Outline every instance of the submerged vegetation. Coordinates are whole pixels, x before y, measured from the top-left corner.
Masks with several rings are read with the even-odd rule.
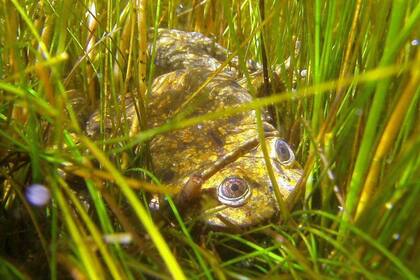
[[[420,274],[420,128],[419,123],[420,33],[420,3],[416,1],[372,1],[360,0],[338,1],[255,1],[171,1],[61,1],[0,0],[0,279],[52,278],[111,279],[247,279],[251,278],[336,279],[417,279]],[[147,141],[161,133],[264,107],[274,105],[278,129],[292,146],[305,171],[298,203],[282,221],[268,223],[238,232],[215,231],[194,226],[198,221],[184,219],[169,196],[167,213],[150,213],[148,206],[151,193],[173,194],[154,176],[147,150]],[[146,127],[147,114],[146,101],[154,76],[153,62],[156,54],[147,55],[147,42],[154,39],[153,26],[202,32],[227,48],[242,61],[251,59],[266,64],[270,76],[277,72],[284,84],[284,91],[257,98],[242,106],[223,109],[203,116],[180,119],[152,129]],[[104,121],[110,114],[123,121],[125,98],[134,98],[138,104],[139,128],[120,122],[112,123],[112,129],[104,129]],[[85,122],[99,108],[101,116],[101,138],[95,141],[85,135]],[[31,190],[44,195],[31,201]]]

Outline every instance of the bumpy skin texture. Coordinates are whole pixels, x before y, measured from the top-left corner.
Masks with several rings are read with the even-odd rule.
[[[255,112],[251,111],[227,118],[210,121],[180,130],[174,131],[159,135],[152,140],[150,148],[156,173],[165,183],[177,188],[183,188],[192,174],[202,174],[214,164],[219,159],[241,147],[243,143],[258,136],[255,118]],[[202,183],[201,209],[205,213],[204,220],[211,225],[222,227],[229,226],[242,227],[255,225],[273,216],[278,210],[277,203],[267,171],[265,162],[260,145],[257,145],[239,155],[236,160],[226,165]],[[155,127],[164,124],[195,90],[212,73],[207,70],[199,68],[191,68],[168,73],[155,79],[152,94],[150,98],[150,126]],[[190,106],[191,116],[200,115],[220,109],[250,102],[252,98],[248,91],[242,87],[227,74],[219,74],[196,96],[194,104]],[[275,173],[280,190],[286,203],[291,199],[297,183],[301,179],[302,171],[298,163],[294,162],[290,163],[286,166],[279,163],[275,151],[275,141],[280,138],[275,135],[266,139]],[[217,190],[224,180],[232,177],[241,179],[247,182],[251,193],[242,205],[233,207],[220,202],[217,194]]]
[[[199,204],[201,211],[192,215],[201,215],[203,220],[210,225],[220,227],[246,227],[260,223],[270,218],[279,211],[272,184],[267,173],[266,165],[261,148],[257,140],[254,145],[243,145],[258,138],[255,111],[251,111],[224,118],[205,122],[201,124],[157,135],[150,143],[150,150],[156,174],[164,183],[177,189],[181,193],[192,177],[197,175],[200,179],[200,195],[191,201]],[[160,75],[154,80],[148,106],[148,124],[151,128],[160,126],[173,118],[176,112],[188,112],[187,117],[197,116],[223,108],[236,106],[252,101],[252,95],[237,82],[238,78],[237,70],[233,67],[221,72],[198,93],[187,106],[180,108],[223,61],[228,56],[228,51],[210,39],[199,33],[174,30],[160,29],[156,47],[157,53],[155,64]],[[290,155],[291,161],[283,163],[277,152],[276,142],[282,140],[271,125],[265,122],[265,129],[267,133],[266,142],[270,155],[270,159],[283,198],[290,208],[296,185],[302,176],[302,169],[295,160],[289,147],[283,149],[283,154]],[[228,193],[241,194],[244,188],[243,197],[239,200],[220,197],[224,189]],[[249,62],[248,67],[249,71],[258,72],[258,64]],[[231,155],[229,160],[215,169],[216,164],[228,156]],[[134,112],[132,106],[128,105],[127,112]]]
[[[188,32],[172,29],[158,29],[158,30],[158,35],[156,41],[156,56],[154,62],[159,74],[167,73],[176,70],[191,68],[196,68],[207,69],[214,72],[222,63],[226,61],[230,53],[218,43],[198,32]],[[223,70],[223,71],[234,79],[238,78],[238,60],[235,56]],[[250,72],[257,72],[262,69],[259,64],[251,60],[247,60],[247,67]],[[149,44],[149,53],[152,53],[153,44]],[[149,32],[149,38],[152,38],[154,32]]]

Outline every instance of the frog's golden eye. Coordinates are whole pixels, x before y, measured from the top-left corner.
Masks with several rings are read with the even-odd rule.
[[[278,161],[282,164],[285,165],[289,165],[294,162],[295,158],[294,154],[290,147],[289,146],[285,141],[278,139],[275,144],[275,149]]]
[[[217,191],[218,199],[221,203],[231,206],[240,206],[244,204],[250,194],[250,188],[247,182],[241,178],[235,177],[228,177],[220,184]]]

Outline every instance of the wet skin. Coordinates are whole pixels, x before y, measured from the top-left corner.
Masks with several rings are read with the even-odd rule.
[[[195,216],[200,215],[202,220],[211,226],[224,227],[246,227],[258,224],[269,219],[280,211],[267,170],[258,136],[255,111],[249,111],[229,117],[204,122],[200,124],[158,135],[151,140],[150,147],[154,170],[163,183],[177,189],[178,193],[177,201],[188,211],[188,205],[198,205],[199,213],[188,213]],[[237,82],[240,78],[234,62],[226,69],[216,76],[197,94],[190,98],[193,94],[223,62],[229,54],[227,50],[201,34],[174,30],[160,29],[156,47],[157,53],[155,64],[158,77],[154,79],[148,105],[148,126],[151,128],[160,126],[170,121],[179,113],[185,118],[197,116],[225,108],[237,106],[252,101],[252,97],[248,90]],[[270,124],[264,120],[265,139],[280,193],[287,206],[291,209],[296,191],[296,186],[302,175],[302,169],[295,160],[293,152],[286,142]],[[248,62],[248,71],[256,73],[261,69],[257,63]],[[128,104],[127,115],[134,114],[134,107]],[[94,126],[91,122],[88,126],[88,133]]]

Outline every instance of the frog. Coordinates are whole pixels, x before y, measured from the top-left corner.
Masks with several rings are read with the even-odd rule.
[[[281,215],[274,188],[278,185],[278,190],[286,206],[292,209],[298,190],[298,185],[302,177],[303,171],[291,147],[270,122],[267,116],[263,114],[263,130],[265,142],[277,184],[272,183],[267,171],[267,166],[258,134],[257,117],[255,109],[230,116],[205,121],[201,123],[158,134],[149,142],[149,149],[152,161],[153,170],[162,183],[176,190],[175,200],[178,206],[191,217],[199,217],[200,221],[214,228],[222,229],[251,227]],[[224,70],[215,73],[231,53],[210,38],[200,33],[169,29],[158,29],[155,46],[150,45],[150,55],[155,47],[156,58],[153,62],[156,68],[156,74],[149,93],[147,106],[148,110],[147,125],[153,129],[179,118],[184,119],[201,116],[215,111],[238,106],[251,102],[254,97],[242,82],[236,57]],[[255,74],[261,72],[261,65],[250,60],[247,64],[248,71]],[[126,107],[127,117],[135,114],[134,104],[130,103]],[[92,136],[96,126],[94,121],[89,121],[88,130]]]

